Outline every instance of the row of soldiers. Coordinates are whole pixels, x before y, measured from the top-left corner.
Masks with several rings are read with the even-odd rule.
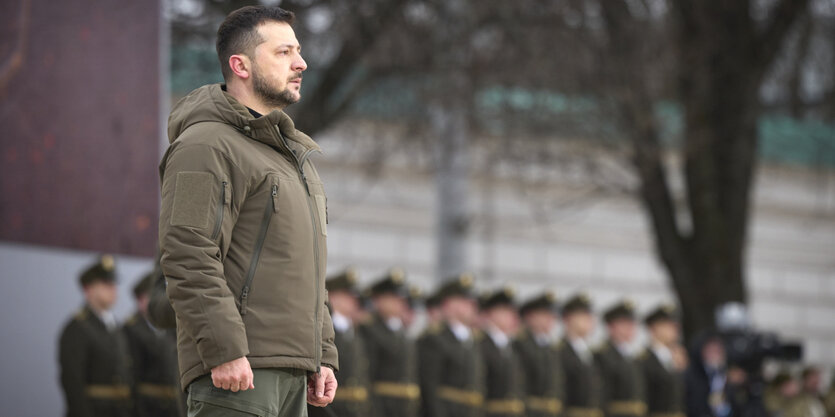
[[[179,417],[185,415],[185,402],[178,381],[176,338],[173,330],[157,329],[148,322],[147,311],[150,290],[157,277],[153,272],[141,279],[133,289],[138,311],[123,324],[119,324],[111,310],[117,299],[115,264],[113,256],[105,255],[79,275],[85,302],[64,327],[59,340],[60,381],[65,395],[68,417],[92,417],[96,416],[119,417]]]
[[[350,269],[326,280],[340,361],[339,384],[334,403],[326,409],[309,408],[310,416],[461,417],[492,416],[581,417],[683,417],[685,392],[683,374],[688,359],[680,344],[679,325],[673,307],[659,306],[644,319],[651,341],[645,352],[635,355],[630,350],[639,327],[634,306],[626,300],[609,308],[603,316],[610,337],[602,347],[592,350],[588,341],[595,327],[592,303],[587,295],[579,294],[560,304],[549,291],[518,305],[513,289],[503,288],[478,296],[474,292],[472,276],[465,274],[448,280],[431,297],[425,298],[427,329],[415,340],[408,336],[419,291],[409,288],[400,269],[393,269],[364,291],[358,289],[356,272]],[[556,339],[554,329],[560,319],[563,325],[563,339]]]

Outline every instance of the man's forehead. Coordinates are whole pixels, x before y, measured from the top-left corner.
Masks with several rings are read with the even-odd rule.
[[[285,45],[294,46],[299,46],[299,43],[292,28],[289,24],[282,22],[266,22],[257,26],[256,29],[265,43],[271,46]]]

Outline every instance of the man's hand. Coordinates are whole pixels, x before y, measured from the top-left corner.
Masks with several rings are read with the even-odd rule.
[[[243,391],[250,389],[254,389],[253,377],[253,373],[247,358],[242,357],[212,368],[211,373],[213,383],[215,387],[220,388],[234,392]]]
[[[337,388],[337,382],[332,368],[322,366],[319,374],[313,373],[308,379],[308,383],[307,402],[311,405],[319,407],[324,407],[332,402]]]

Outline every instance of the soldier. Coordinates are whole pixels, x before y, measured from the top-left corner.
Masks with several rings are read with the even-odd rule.
[[[562,366],[567,383],[565,387],[565,404],[567,417],[603,417],[600,407],[601,382],[593,353],[588,345],[587,339],[595,329],[595,321],[589,296],[581,293],[569,299],[562,308],[565,335],[559,350]]]
[[[311,417],[336,415],[342,417],[367,417],[372,410],[369,395],[369,365],[363,340],[357,328],[358,318],[362,316],[361,296],[357,286],[358,275],[352,267],[343,272],[330,278],[326,282],[335,336],[334,340],[339,356],[340,369],[337,375],[338,388],[332,404],[325,408],[308,406],[308,412]]]
[[[431,295],[427,297],[424,303],[425,312],[427,320],[427,328],[433,328],[441,324],[443,320],[441,312],[440,303],[436,293]]]
[[[483,323],[483,330],[485,334],[481,341],[481,351],[485,366],[486,382],[486,394],[485,411],[487,416],[519,416],[524,414],[524,377],[520,360],[513,346],[512,341],[519,328],[519,320],[518,313],[514,304],[514,292],[512,288],[507,287],[482,297],[481,304]]]
[[[155,271],[145,276],[133,289],[138,311],[126,322],[124,330],[130,354],[134,381],[134,404],[137,417],[172,417],[185,415],[185,402],[179,387],[176,342],[176,335],[172,329],[164,330],[153,327],[148,320],[148,311],[149,293],[157,278]]]
[[[684,368],[676,360],[674,352],[678,347],[680,335],[679,325],[675,315],[675,306],[661,306],[654,310],[644,319],[650,335],[650,345],[639,359],[644,375],[647,409],[648,417],[683,417],[685,388],[683,374]]]
[[[374,400],[374,411],[377,416],[394,417],[398,416],[415,417],[419,414],[420,400],[420,390],[418,384],[417,353],[414,342],[406,336],[406,325],[403,320],[404,315],[408,309],[407,301],[408,289],[404,281],[405,275],[401,269],[394,268],[369,288],[369,293],[374,310],[370,322],[360,327],[370,364],[369,372]]]
[[[634,358],[631,347],[635,340],[637,328],[634,305],[631,301],[625,300],[616,304],[607,310],[604,315],[609,337],[607,342],[597,351],[595,358],[600,370],[601,377],[604,382],[602,400],[604,413],[609,417],[640,417],[646,414],[646,404],[644,400],[642,372]]]
[[[420,385],[423,402],[423,415],[427,417],[474,417],[481,416],[484,396],[484,379],[483,364],[477,343],[480,336],[470,326],[477,316],[477,307],[473,289],[473,279],[471,275],[463,274],[450,280],[439,288],[436,295],[443,318],[442,322],[429,328],[418,342],[420,370]]]
[[[521,362],[525,377],[526,403],[527,417],[555,417],[561,414],[563,407],[564,392],[562,367],[558,353],[554,330],[558,320],[556,298],[552,292],[546,292],[531,299],[523,304],[519,310],[524,324],[524,329],[515,343]]]
[[[114,257],[104,254],[98,262],[87,269],[80,275],[80,283],[83,289],[85,304],[73,317],[65,327],[60,337],[59,353],[61,382],[65,395],[68,417],[88,417],[99,416],[118,417],[131,415],[129,361],[123,336],[111,309],[117,298]]]
[[[403,321],[406,328],[412,328],[415,322],[417,316],[417,312],[423,300],[423,294],[421,289],[416,286],[411,286],[409,289],[409,294],[407,298],[407,307],[403,315]]]

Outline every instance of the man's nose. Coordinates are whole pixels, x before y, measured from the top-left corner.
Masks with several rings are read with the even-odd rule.
[[[300,54],[299,54],[293,62],[292,65],[292,70],[295,71],[300,72],[306,70],[307,66],[306,62],[305,61]]]

